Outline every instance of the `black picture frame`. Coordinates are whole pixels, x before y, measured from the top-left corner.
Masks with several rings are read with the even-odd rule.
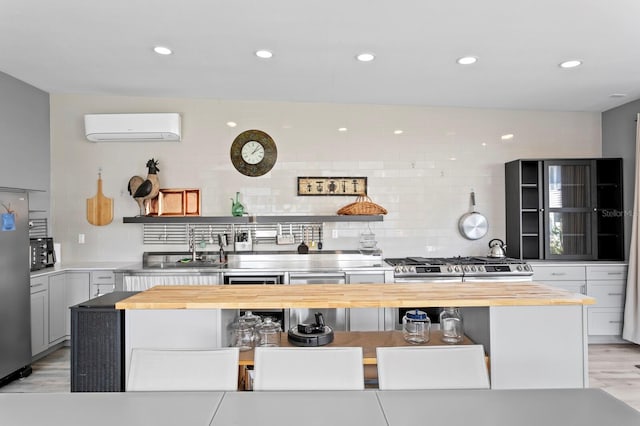
[[[297,178],[297,196],[354,196],[367,194],[367,177],[358,176],[346,177],[305,176]]]

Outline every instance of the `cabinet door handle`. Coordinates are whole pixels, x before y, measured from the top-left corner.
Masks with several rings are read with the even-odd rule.
[[[616,321],[612,320],[611,320],[608,322],[611,324],[619,324],[623,322],[619,320]]]
[[[611,296],[621,296],[624,294],[622,293],[609,293],[606,295]]]
[[[622,275],[622,272],[608,272],[607,275]]]
[[[562,276],[566,275],[566,273],[562,272],[552,272],[551,275],[554,276]]]
[[[40,287],[44,286],[44,283],[40,283],[38,284],[32,285],[29,287],[33,288]]]

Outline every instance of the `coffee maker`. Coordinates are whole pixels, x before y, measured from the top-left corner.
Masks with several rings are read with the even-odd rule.
[[[39,270],[45,268],[54,266],[55,262],[55,255],[53,238],[30,238],[30,270],[33,271]]]

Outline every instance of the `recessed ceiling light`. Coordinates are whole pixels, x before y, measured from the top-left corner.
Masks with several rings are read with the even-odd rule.
[[[229,127],[233,128],[237,126],[237,123],[232,121],[229,121],[225,124]]]
[[[473,64],[477,62],[478,58],[474,56],[466,56],[457,59],[457,63],[461,65],[469,65]]]
[[[506,140],[510,140],[514,138],[514,134],[505,134],[501,136],[501,140],[506,141]]]
[[[395,129],[393,133],[397,135],[399,135],[403,133],[403,130],[399,129],[396,130]]]
[[[615,93],[608,95],[612,98],[622,98],[627,96],[627,94],[621,93]]]
[[[267,50],[259,50],[255,52],[255,54],[256,56],[262,59],[267,59],[272,58],[273,54],[271,51]]]
[[[486,142],[482,142],[481,145],[481,146],[486,147],[487,145],[487,143]]]
[[[574,68],[580,66],[582,63],[582,61],[578,60],[567,60],[569,61],[565,61],[559,64],[560,67],[565,69]]]
[[[337,129],[339,132],[346,132],[348,129],[345,127],[341,127]]]
[[[358,54],[356,57],[357,60],[363,62],[369,62],[374,60],[375,59],[375,55],[371,53],[360,53],[362,54]]]
[[[449,160],[451,161],[455,161],[458,159],[455,157],[450,157]]]
[[[172,54],[172,50],[166,47],[162,46],[157,46],[155,47],[154,48],[154,52],[160,55],[170,55]]]

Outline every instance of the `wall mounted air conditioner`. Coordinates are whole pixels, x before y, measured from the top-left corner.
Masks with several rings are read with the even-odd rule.
[[[114,141],[181,141],[181,119],[179,113],[133,113],[131,114],[88,114],[84,116],[86,138],[91,142]]]

